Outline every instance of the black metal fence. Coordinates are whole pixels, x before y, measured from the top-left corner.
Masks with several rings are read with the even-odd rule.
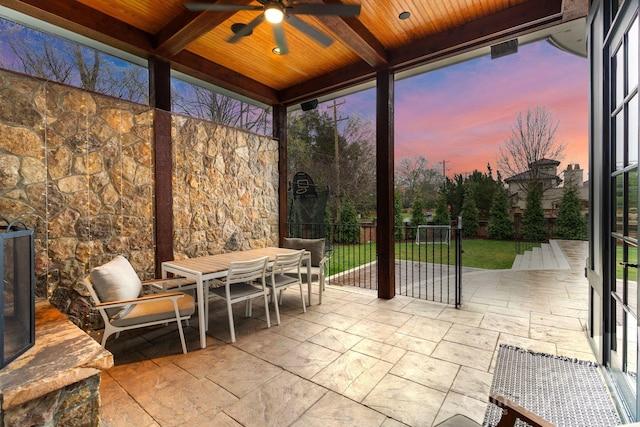
[[[515,241],[515,249],[516,255],[521,255],[530,250],[535,246],[540,246],[540,243],[529,242],[527,241],[522,240],[518,237]]]
[[[462,271],[462,245],[460,221],[450,226],[397,227],[395,231],[395,294],[460,306],[461,299]],[[331,257],[326,266],[326,275],[330,284],[371,289],[378,289],[377,267],[376,223],[364,223],[359,225],[329,224],[290,224],[288,229],[290,237],[317,238],[325,238],[327,250],[331,252]]]

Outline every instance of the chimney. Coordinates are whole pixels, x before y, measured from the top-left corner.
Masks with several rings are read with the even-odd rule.
[[[583,184],[583,170],[581,170],[579,164],[569,165],[566,170],[564,176],[564,186],[568,188],[580,188]]]

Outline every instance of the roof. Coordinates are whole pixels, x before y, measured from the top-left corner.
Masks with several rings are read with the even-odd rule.
[[[528,166],[531,168],[536,165],[541,166],[556,166],[560,165],[560,161],[549,159],[543,158],[533,162]]]
[[[526,171],[521,173],[520,173],[506,179],[503,181],[507,183],[514,182],[531,181],[533,178],[531,171]],[[539,172],[536,178],[540,180],[556,180],[559,182],[563,181],[559,176],[542,172]]]
[[[185,6],[186,0],[4,0],[1,4],[12,11],[47,22],[80,35],[145,59],[153,57],[169,62],[173,69],[264,104],[288,106],[369,82],[382,70],[403,73],[436,61],[456,56],[540,31],[546,31],[585,17],[588,12],[588,0],[365,0],[346,0],[342,3],[362,5],[358,17],[316,16],[299,15],[299,19],[328,35],[334,42],[328,47],[324,47],[288,23],[283,24],[289,51],[287,55],[276,55],[271,51],[275,44],[273,31],[267,22],[258,25],[250,36],[243,37],[235,44],[228,43],[232,24],[251,22],[260,13],[254,10],[234,12],[190,11]],[[265,1],[240,0],[200,0],[215,3],[259,6]],[[581,46],[585,46],[583,31],[575,37],[563,30],[555,42],[570,35]],[[303,3],[336,4],[338,0],[299,0]],[[399,19],[402,11],[410,12],[410,19]]]

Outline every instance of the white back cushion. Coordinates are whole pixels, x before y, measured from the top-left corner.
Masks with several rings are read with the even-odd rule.
[[[135,271],[126,258],[119,255],[104,265],[94,268],[90,274],[91,281],[98,297],[101,302],[107,302],[120,300],[133,299],[139,297],[142,289],[142,284]]]

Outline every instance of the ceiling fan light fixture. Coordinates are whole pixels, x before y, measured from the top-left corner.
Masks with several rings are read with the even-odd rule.
[[[264,12],[264,16],[267,21],[273,24],[277,24],[283,21],[284,16],[284,12],[281,7],[281,6],[276,3],[272,3],[265,6]]]

